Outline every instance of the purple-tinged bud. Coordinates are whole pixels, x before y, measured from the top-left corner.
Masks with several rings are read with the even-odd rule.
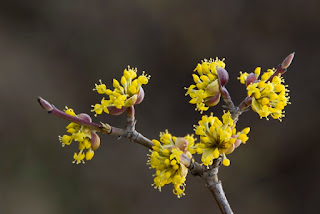
[[[81,113],[77,115],[77,117],[83,120],[88,122],[92,122],[92,121],[91,117],[87,114],[85,113]]]
[[[97,132],[91,131],[91,149],[94,151],[100,147],[100,137],[95,133]]]
[[[38,101],[42,108],[46,110],[47,112],[51,112],[53,110],[53,106],[47,101],[40,97],[38,97]]]
[[[205,101],[205,105],[211,107],[217,105],[219,103],[221,95],[220,93],[216,93],[216,95],[212,97],[211,97],[207,100]]]
[[[184,138],[182,137],[178,137],[175,142],[175,146],[178,148],[182,151],[186,152],[187,150],[188,145],[188,141]]]
[[[220,85],[222,87],[227,84],[227,83],[229,79],[229,75],[228,73],[224,68],[220,67],[218,69],[217,67],[217,72]]]
[[[229,93],[225,87],[221,87],[220,93],[221,93],[223,97],[230,97],[230,94]]]
[[[245,81],[246,86],[251,85],[249,84],[257,80],[257,78],[255,74],[254,73],[250,73],[247,77],[246,82]]]
[[[283,69],[287,69],[290,65],[291,64],[295,54],[295,52],[291,53],[290,55],[285,58],[281,64],[281,68]]]
[[[114,115],[119,115],[123,113],[127,108],[128,107],[123,107],[120,109],[117,108],[113,106],[109,107],[108,108],[109,114]]]
[[[141,87],[140,87],[137,99],[135,103],[135,104],[139,104],[143,101],[145,94],[144,89]]]

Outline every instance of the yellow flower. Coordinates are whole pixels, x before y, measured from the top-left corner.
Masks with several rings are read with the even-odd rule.
[[[106,84],[105,86],[100,79],[99,84],[95,84],[95,88],[92,90],[96,90],[99,94],[103,94],[108,95],[109,99],[102,98],[101,103],[99,104],[92,105],[93,109],[91,111],[97,114],[102,114],[102,112],[114,114],[119,114],[123,112],[127,106],[129,107],[135,104],[139,104],[143,100],[144,92],[141,86],[147,84],[151,76],[145,74],[144,72],[139,76],[137,78],[137,68],[130,68],[128,65],[128,68],[124,70],[123,75],[120,81],[113,79],[113,84],[114,90],[107,89]]]
[[[254,80],[247,84],[247,90],[248,96],[252,98],[252,109],[259,114],[260,118],[265,117],[268,119],[269,114],[272,118],[281,120],[281,118],[285,116],[283,110],[286,105],[290,104],[289,99],[287,85],[284,85],[284,81],[283,77],[279,75],[272,78],[272,80],[269,80],[271,76],[275,73],[275,69],[269,69],[261,75],[260,80],[258,79],[260,75],[260,70],[259,66],[255,71],[255,75]],[[254,74],[247,75],[241,73],[239,78],[242,84],[245,81]]]
[[[180,164],[180,158],[182,154],[186,155],[190,160],[192,157],[190,150],[189,152],[190,147],[194,145],[195,140],[192,135],[188,135],[184,138],[180,138],[173,136],[167,131],[160,133],[160,141],[156,140],[152,140],[153,144],[154,144],[152,152],[149,156],[148,163],[150,167],[156,170],[156,172],[153,185],[155,189],[159,189],[159,192],[164,185],[172,183],[174,187],[173,192],[179,198],[184,195],[185,187],[185,183],[188,170],[181,162]]]
[[[80,163],[84,163],[84,159],[88,160],[92,159],[94,155],[94,151],[98,147],[92,148],[92,144],[97,144],[98,142],[100,146],[100,139],[97,134],[84,126],[78,124],[73,122],[69,123],[66,128],[68,133],[72,134],[71,135],[67,135],[59,136],[59,140],[62,144],[62,148],[66,145],[70,145],[74,141],[78,142],[79,153],[74,153],[74,159],[73,163],[79,164]],[[91,119],[88,115],[84,114],[76,115],[73,110],[73,109],[66,107],[65,113],[66,113],[72,116],[81,118],[82,119],[86,119],[90,118],[91,121]],[[94,142],[91,141],[94,140]],[[86,152],[84,151],[87,150]]]
[[[217,58],[215,60],[211,59],[205,59],[200,63],[197,66],[194,70],[197,74],[193,74],[193,79],[195,83],[191,85],[187,88],[186,96],[189,95],[192,99],[188,102],[196,105],[196,109],[202,113],[203,111],[207,111],[209,107],[217,105],[220,100],[219,81],[218,77],[217,68],[225,68],[225,63]]]
[[[195,133],[200,136],[200,142],[196,144],[194,148],[198,154],[202,154],[201,162],[208,167],[213,164],[213,159],[217,159],[221,155],[223,158],[223,165],[228,166],[230,163],[229,159],[226,158],[226,154],[229,154],[233,152],[235,148],[240,145],[235,145],[235,143],[245,143],[248,139],[247,135],[251,129],[249,127],[244,129],[240,132],[236,132],[235,124],[229,111],[222,116],[222,121],[215,117],[211,114],[211,116],[202,116],[202,119],[198,122],[199,126],[195,126]]]

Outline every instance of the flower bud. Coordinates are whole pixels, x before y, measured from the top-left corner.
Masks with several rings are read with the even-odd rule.
[[[135,104],[139,104],[143,101],[145,94],[144,89],[141,87],[140,87],[137,99],[135,103]]]
[[[245,82],[246,86],[251,85],[249,84],[257,80],[257,78],[255,74],[254,73],[250,73],[247,77],[247,78]]]
[[[217,72],[220,85],[223,87],[227,83],[229,79],[229,75],[227,71],[224,68],[220,67],[218,69],[217,67]]]
[[[188,146],[188,141],[186,139],[182,137],[178,137],[175,142],[175,146],[178,148],[182,151],[186,151]]]
[[[119,82],[115,79],[113,79],[113,86],[114,88],[118,88],[120,86]]]
[[[206,102],[205,100],[205,105],[211,107],[217,105],[219,103],[221,95],[220,93],[216,93],[216,95],[212,97],[210,97]]]
[[[92,159],[94,155],[94,151],[92,150],[88,150],[85,157],[87,161],[88,160],[91,160]]]
[[[94,151],[100,147],[100,137],[95,133],[97,132],[91,131],[91,149]]]
[[[292,62],[293,58],[294,58],[295,52],[292,53],[284,59],[281,65],[281,68],[286,69],[289,67]]]
[[[51,112],[53,109],[52,105],[47,101],[40,97],[38,97],[38,101],[42,108],[46,110],[47,112]]]
[[[223,165],[225,166],[229,166],[230,164],[230,160],[228,159],[224,159],[222,162]]]
[[[91,117],[87,114],[85,113],[81,113],[77,115],[77,117],[83,120],[88,122],[92,122],[92,121]]]
[[[109,106],[111,107],[107,107],[109,112],[109,114],[117,116],[115,115],[119,115],[123,113],[127,108],[128,107],[123,107],[120,109],[119,109],[114,106]]]
[[[121,79],[121,83],[124,87],[127,83],[125,76],[122,76]]]

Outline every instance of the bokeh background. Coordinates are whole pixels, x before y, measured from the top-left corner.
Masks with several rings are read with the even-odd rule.
[[[188,175],[186,196],[178,200],[173,194],[171,186],[164,188],[161,193],[151,187],[153,171],[146,166],[147,148],[108,136],[102,136],[102,145],[92,160],[83,165],[72,165],[73,147],[62,148],[57,137],[65,133],[66,122],[45,113],[37,103],[36,98],[42,96],[61,108],[67,105],[77,112],[90,112],[90,106],[102,98],[91,90],[100,78],[110,87],[112,78],[119,78],[127,65],[138,67],[139,71],[144,70],[153,77],[145,88],[146,97],[143,103],[136,107],[138,124],[136,129],[149,138],[157,138],[160,131],[167,129],[176,136],[183,136],[192,131],[200,116],[188,102],[189,98],[184,96],[184,87],[191,83],[193,69],[202,58],[216,57],[225,58],[230,77],[228,88],[236,104],[245,97],[246,91],[236,78],[240,71],[252,72],[257,65],[265,69],[277,66],[289,54],[295,50],[296,56],[285,78],[290,89],[291,103],[286,109],[286,116],[283,122],[261,119],[252,111],[242,115],[237,128],[251,126],[250,141],[229,156],[232,162],[230,167],[221,167],[220,174],[228,199],[235,213],[317,213],[320,192],[319,149],[319,110],[320,8],[320,0],[264,1],[242,0],[215,1],[161,0],[90,0],[49,1],[31,0],[11,0],[0,3],[0,94],[1,98],[0,143],[0,213],[8,214],[103,213],[219,213],[216,203],[200,178]],[[102,115],[95,119],[121,127],[125,124],[124,117]],[[212,109],[216,115],[221,116],[222,110],[221,105]]]

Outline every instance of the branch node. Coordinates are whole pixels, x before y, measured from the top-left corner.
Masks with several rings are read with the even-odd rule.
[[[102,127],[102,131],[108,133],[108,134],[111,133],[112,129],[110,125],[106,123],[104,123],[100,121],[100,123]]]

